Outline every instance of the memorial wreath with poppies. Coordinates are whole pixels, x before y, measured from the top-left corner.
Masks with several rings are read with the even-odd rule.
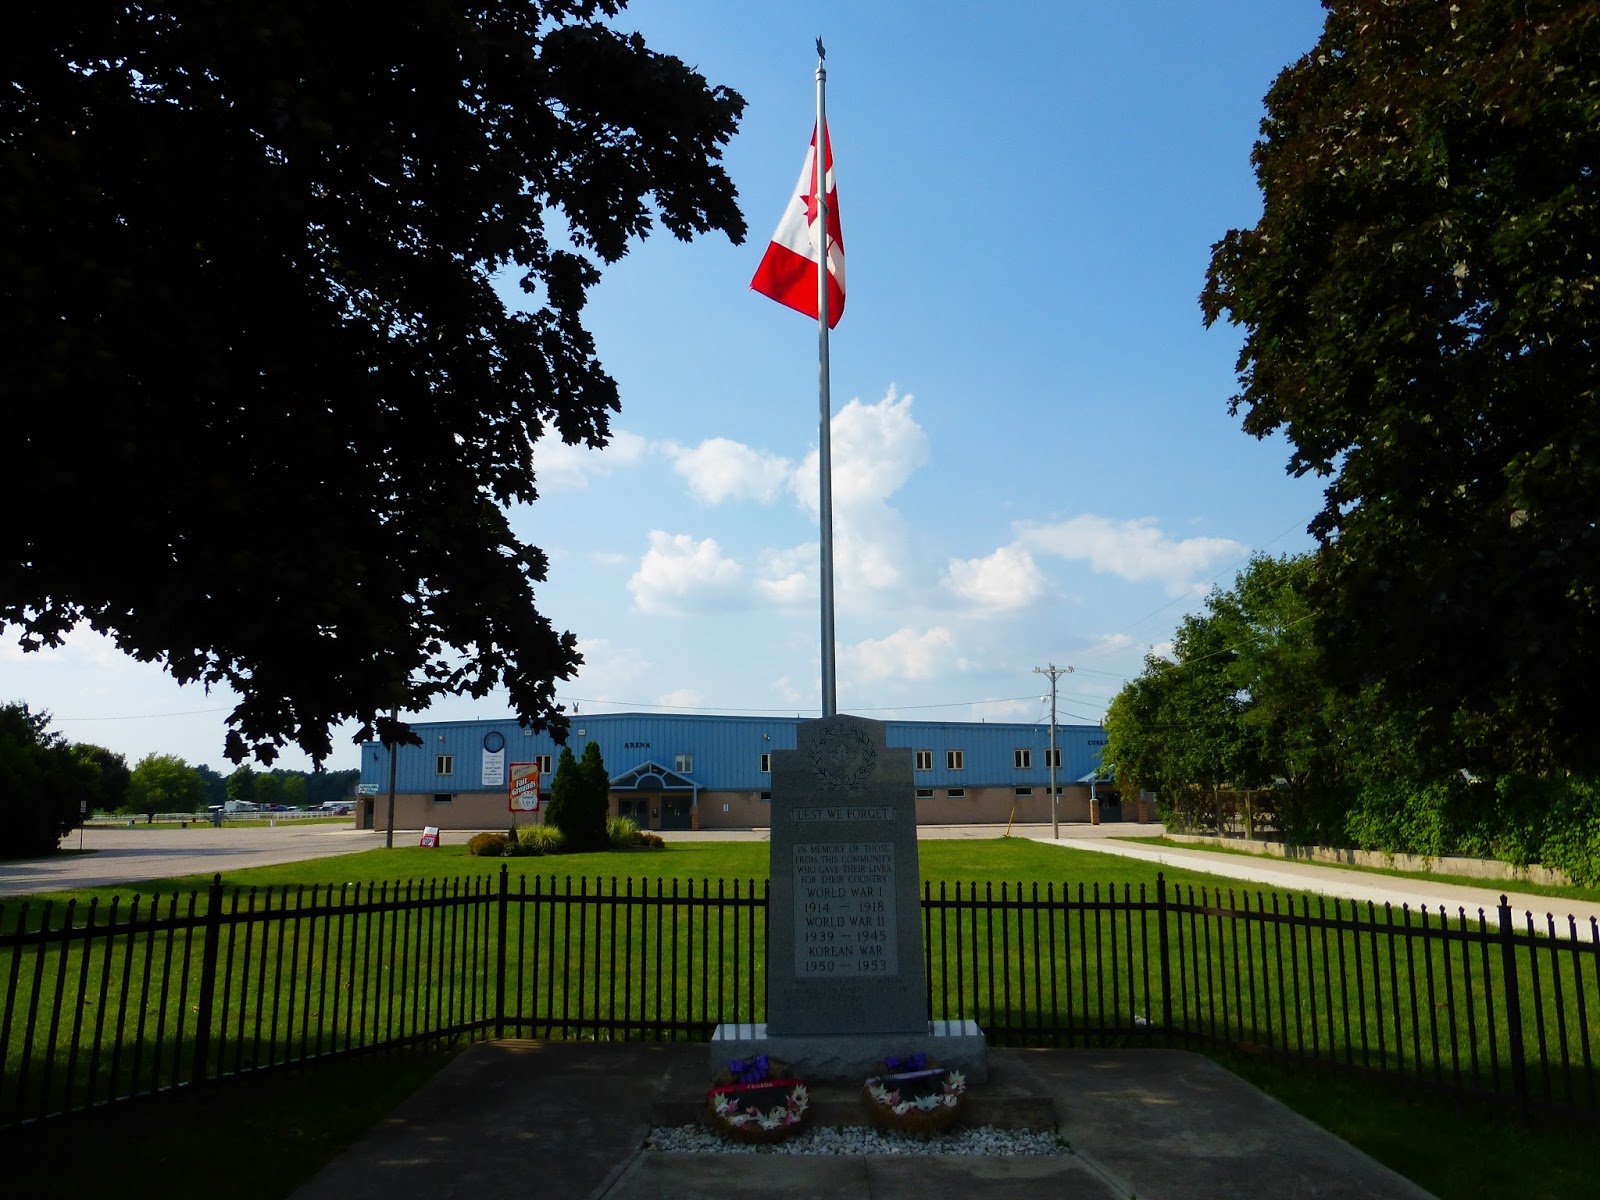
[[[909,1132],[935,1132],[950,1127],[961,1114],[967,1083],[962,1072],[941,1067],[929,1061],[923,1053],[917,1053],[906,1057],[891,1056],[885,1060],[885,1073],[866,1079],[861,1094],[873,1123],[881,1128]]]
[[[802,1130],[809,1105],[809,1096],[804,1083],[792,1077],[788,1065],[761,1055],[753,1058],[731,1060],[726,1070],[719,1072],[707,1094],[706,1122],[727,1138],[748,1143],[771,1143],[790,1137]]]

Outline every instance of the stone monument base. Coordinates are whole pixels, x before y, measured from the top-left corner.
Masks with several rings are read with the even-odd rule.
[[[932,1020],[926,1038],[907,1033],[833,1034],[769,1036],[766,1023],[726,1023],[716,1026],[710,1045],[711,1074],[725,1070],[729,1060],[765,1055],[788,1064],[800,1079],[819,1082],[858,1082],[885,1072],[884,1058],[921,1052],[943,1067],[962,1071],[972,1085],[988,1082],[987,1040],[974,1020],[962,1021]]]

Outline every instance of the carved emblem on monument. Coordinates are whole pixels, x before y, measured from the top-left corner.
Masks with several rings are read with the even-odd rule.
[[[872,776],[876,765],[877,751],[867,734],[855,726],[824,724],[811,750],[810,758],[816,776],[825,786],[857,792],[864,788]]]

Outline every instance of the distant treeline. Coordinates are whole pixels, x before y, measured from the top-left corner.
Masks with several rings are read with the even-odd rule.
[[[307,772],[276,769],[260,773],[246,763],[225,776],[205,764],[195,767],[174,755],[148,754],[130,769],[124,755],[94,744],[71,742],[49,728],[49,713],[33,713],[25,703],[0,704],[0,858],[36,856],[53,852],[64,834],[81,824],[84,816],[97,812],[139,813],[151,821],[155,814],[200,812],[233,799],[267,806],[314,807],[353,796],[360,771]]]

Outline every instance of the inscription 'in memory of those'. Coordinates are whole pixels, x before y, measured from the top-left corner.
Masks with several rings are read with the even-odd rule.
[[[895,848],[892,842],[827,842],[799,844],[793,846],[795,946],[795,971],[798,979],[858,976],[892,977],[899,975],[895,901]]]

